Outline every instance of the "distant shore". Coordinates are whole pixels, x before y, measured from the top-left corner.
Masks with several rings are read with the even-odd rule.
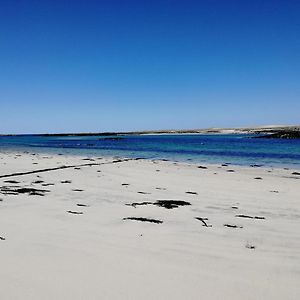
[[[217,128],[195,129],[179,129],[159,130],[132,131],[108,132],[96,132],[62,133],[51,133],[29,134],[0,134],[0,136],[20,136],[24,135],[45,136],[105,136],[132,135],[167,134],[272,134],[279,133],[284,131],[295,132],[300,132],[300,125],[280,126],[282,125],[268,125],[270,126],[254,127],[225,128]]]

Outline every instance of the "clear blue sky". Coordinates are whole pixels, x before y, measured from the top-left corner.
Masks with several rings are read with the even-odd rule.
[[[163,1],[126,1],[122,0],[92,1],[51,1],[1,0],[0,5],[0,94],[1,112],[0,133],[80,132],[183,128],[223,127],[274,124],[300,124],[300,1],[281,0],[223,1]]]

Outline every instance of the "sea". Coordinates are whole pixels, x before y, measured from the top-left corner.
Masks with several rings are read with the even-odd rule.
[[[9,150],[31,152],[64,154],[89,156],[112,156],[133,158],[156,159],[162,159],[183,162],[195,163],[228,164],[247,166],[286,167],[300,169],[300,139],[277,139],[255,138],[256,136],[245,134],[213,134],[209,135],[197,134],[165,134],[163,135],[140,135],[96,136],[43,136],[33,135],[11,136],[0,136],[0,151],[4,152]]]

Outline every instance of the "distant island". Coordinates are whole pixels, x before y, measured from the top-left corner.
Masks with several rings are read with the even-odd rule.
[[[196,129],[170,130],[154,130],[142,131],[120,132],[111,132],[77,133],[55,133],[33,134],[35,136],[41,136],[45,137],[50,136],[56,136],[60,137],[69,136],[108,136],[141,135],[145,135],[176,134],[253,134],[258,135],[257,138],[273,138],[292,139],[296,139],[300,138],[300,125],[290,126],[282,126],[273,125],[269,126],[256,127],[228,128],[218,128]],[[0,134],[0,136],[19,136],[22,134]]]

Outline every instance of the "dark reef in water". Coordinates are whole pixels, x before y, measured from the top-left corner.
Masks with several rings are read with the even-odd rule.
[[[283,130],[278,132],[262,135],[260,135],[253,138],[264,138],[271,139],[275,138],[284,139],[300,139],[300,131],[297,131]]]

